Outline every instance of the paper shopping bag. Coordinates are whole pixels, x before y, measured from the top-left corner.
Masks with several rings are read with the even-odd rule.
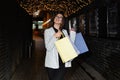
[[[80,53],[78,54],[82,54],[88,51],[89,51],[89,50],[85,41],[83,37],[81,32],[77,33],[76,34],[76,35],[74,43],[77,48],[78,49]]]
[[[65,37],[61,39],[56,41],[55,44],[56,47],[60,56],[63,63],[64,63],[68,61],[73,59],[78,56],[78,54],[75,49],[70,40],[69,37]]]

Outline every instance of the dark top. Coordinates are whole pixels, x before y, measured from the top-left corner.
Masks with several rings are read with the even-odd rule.
[[[59,62],[60,68],[63,67],[65,67],[65,65],[62,61],[59,55]],[[58,30],[53,27],[54,30],[57,34]],[[60,39],[64,37],[62,36],[61,36]],[[63,35],[64,35],[64,34],[63,33]]]

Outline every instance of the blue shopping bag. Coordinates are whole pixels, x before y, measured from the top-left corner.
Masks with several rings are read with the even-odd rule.
[[[76,46],[70,38],[70,41],[77,54],[80,54],[80,52]]]
[[[77,48],[78,49],[80,53],[78,54],[82,54],[89,51],[88,47],[83,37],[81,32],[77,33],[76,34],[76,35],[74,43]]]

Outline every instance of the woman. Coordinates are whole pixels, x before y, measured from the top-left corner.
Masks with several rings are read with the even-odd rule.
[[[45,64],[46,69],[47,69],[49,80],[64,80],[64,76],[66,72],[66,69],[69,67],[71,67],[71,61],[64,63],[63,64],[56,48],[54,43],[56,43],[54,42],[61,38],[63,38],[62,33],[64,36],[68,36],[67,30],[63,29],[64,23],[64,17],[62,13],[58,13],[58,15],[57,13],[53,19],[53,22],[52,26],[44,31],[45,49],[46,48]]]

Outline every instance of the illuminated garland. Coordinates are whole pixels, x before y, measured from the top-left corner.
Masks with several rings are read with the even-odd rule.
[[[71,0],[59,0],[61,1],[57,0],[46,0],[48,1],[44,0],[18,0],[18,2],[22,8],[24,8],[29,14],[30,15],[34,15],[35,12],[39,10],[42,11],[62,11],[66,13],[64,13],[66,17],[74,13],[75,13],[83,8],[88,5],[92,3],[94,1],[92,0],[73,0],[75,1]]]

